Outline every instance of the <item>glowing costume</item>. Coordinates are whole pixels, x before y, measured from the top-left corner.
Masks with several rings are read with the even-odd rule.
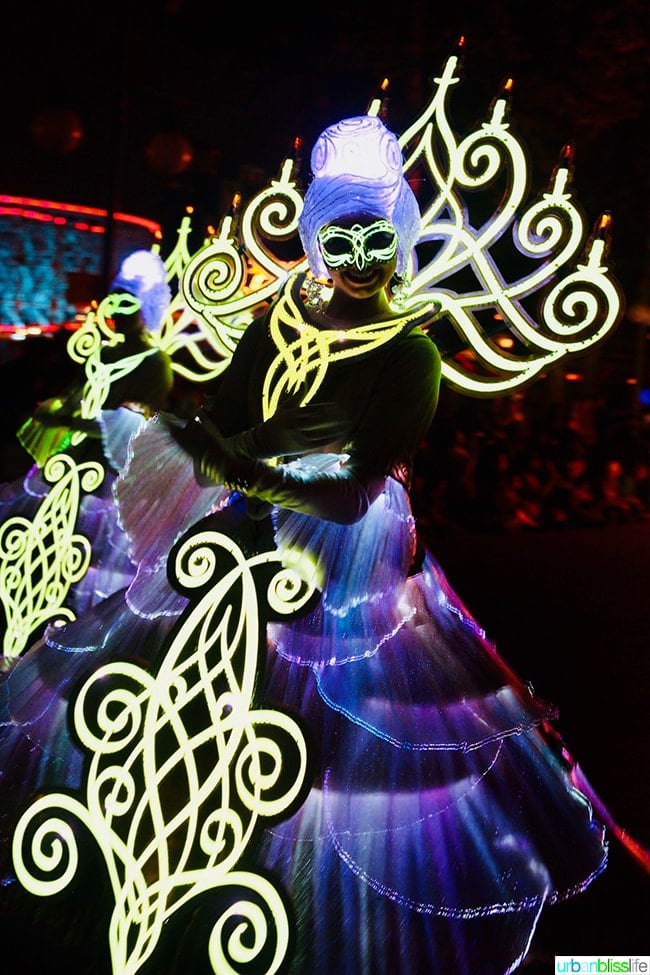
[[[281,554],[316,573],[322,596],[311,613],[293,622],[269,624],[267,673],[259,699],[305,719],[317,761],[313,789],[296,816],[266,830],[255,860],[282,880],[299,920],[295,973],[406,973],[443,971],[504,973],[524,954],[543,904],[578,892],[604,867],[606,857],[601,826],[591,820],[589,802],[571,785],[571,766],[544,727],[552,711],[511,673],[452,590],[431,554],[419,554],[407,492],[398,479],[387,475],[384,489],[361,519],[347,525],[284,509],[273,509],[273,535]],[[166,555],[179,534],[204,514],[216,529],[222,522],[252,549],[270,544],[267,522],[245,520],[241,501],[220,487],[198,487],[191,463],[160,416],[141,428],[131,443],[131,459],[116,488],[122,516],[140,572],[131,587],[62,629],[50,629],[45,642],[20,660],[2,685],[3,713],[10,713],[15,727],[3,737],[16,748],[11,764],[23,774],[31,762],[48,781],[78,787],[82,755],[68,743],[61,689],[113,656],[155,660],[162,639],[187,604],[166,579]],[[393,334],[384,343],[350,359],[330,361],[312,401],[328,403],[335,395],[354,437],[353,455],[369,454],[407,481],[409,460],[433,412],[436,350],[411,314],[390,322]],[[270,315],[249,326],[218,391],[215,411],[230,434],[259,424],[267,369],[278,353]],[[289,462],[288,468],[303,477],[337,471],[348,455],[315,453]],[[302,312],[299,319],[279,326],[285,340],[306,324],[316,329],[290,280],[291,305]],[[27,692],[31,719],[21,710]],[[158,495],[150,494],[151,477],[157,479]]]
[[[433,556],[419,547],[407,491],[412,457],[435,412],[440,366],[430,294],[416,296],[390,318],[332,331],[308,308],[300,275],[289,278],[269,310],[247,327],[214,390],[209,413],[226,439],[228,477],[210,484],[226,453],[192,448],[191,436],[173,417],[154,416],[134,434],[114,492],[136,573],[130,585],[64,627],[52,627],[0,683],[3,837],[30,819],[22,807],[33,787],[80,789],[85,755],[71,732],[69,710],[91,693],[85,679],[117,660],[182,723],[173,705],[194,691],[183,670],[159,687],[171,640],[181,633],[194,604],[179,582],[177,552],[189,551],[194,568],[207,561],[202,542],[223,532],[252,560],[271,551],[319,594],[297,618],[271,617],[265,632],[265,656],[256,693],[259,704],[300,721],[312,757],[307,793],[298,808],[265,826],[247,861],[283,887],[295,922],[291,975],[506,975],[524,959],[543,906],[582,891],[606,865],[605,832],[577,784],[578,771],[550,724],[554,713],[508,667],[451,588]],[[300,233],[316,274],[320,270],[314,237],[328,221],[359,212],[392,223],[398,232],[398,269],[404,270],[421,229],[401,169],[398,148],[378,119],[356,119],[327,131],[314,152],[315,180],[307,193]],[[184,916],[170,926],[179,964],[198,972],[206,966],[204,943]],[[188,841],[161,814],[162,803],[153,805],[153,831],[167,868]],[[100,806],[128,821],[132,782],[119,766],[110,770],[119,785]],[[209,725],[238,720],[231,694],[209,702]],[[158,899],[161,870],[152,870],[152,884],[136,902],[136,926]],[[359,127],[376,135],[383,151],[365,158],[356,153]],[[137,725],[141,693],[121,712],[115,699],[117,730]],[[239,818],[232,809],[208,822],[215,832],[225,823],[237,834]],[[356,255],[370,246],[363,229],[354,224],[348,236]],[[22,856],[22,830],[12,859],[22,878],[30,876]],[[1,865],[10,898],[12,864],[5,848]],[[203,579],[201,599],[210,620],[212,588]],[[226,658],[227,616],[215,626]],[[198,725],[204,701],[196,697],[188,717]],[[95,719],[110,725],[110,708],[98,708]],[[212,832],[205,828],[199,846],[214,848]],[[458,305],[458,319],[469,328],[473,316]],[[240,963],[254,951],[236,943]]]
[[[116,475],[125,462],[128,441],[145,417],[164,405],[174,383],[170,357],[151,340],[159,329],[172,299],[163,262],[155,252],[135,251],[124,260],[99,310],[89,312],[85,325],[68,340],[71,359],[85,368],[63,399],[57,397],[43,402],[17,432],[18,439],[35,462],[25,476],[0,486],[0,595],[3,608],[3,662],[6,667],[42,632],[43,624],[54,619],[72,619],[82,614],[87,607],[129,584],[134,572],[118,522],[111,489]],[[115,327],[105,322],[110,315]]]

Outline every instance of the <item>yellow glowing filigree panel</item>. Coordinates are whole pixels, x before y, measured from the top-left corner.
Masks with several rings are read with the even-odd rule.
[[[0,525],[0,596],[6,619],[6,628],[3,639],[4,663],[11,663],[22,651],[30,635],[45,622],[57,619],[73,619],[73,613],[63,605],[70,587],[84,576],[90,561],[91,545],[86,537],[74,531],[78,512],[81,490],[93,491],[103,482],[104,469],[95,462],[76,464],[67,454],[57,454],[49,460],[44,469],[44,477],[52,486],[32,520],[17,516],[8,519]]]
[[[299,725],[285,713],[253,706],[263,628],[254,574],[278,561],[269,553],[247,559],[231,538],[204,530],[183,543],[174,561],[179,588],[200,593],[195,604],[189,602],[155,675],[129,662],[114,662],[99,669],[82,687],[74,702],[74,728],[88,756],[84,801],[62,793],[45,794],[27,809],[13,836],[13,855],[18,880],[31,892],[45,897],[68,886],[78,867],[79,852],[71,819],[83,823],[98,843],[107,866],[115,902],[108,937],[114,972],[134,975],[155,950],[166,919],[200,893],[237,888],[241,896],[218,917],[206,948],[214,971],[220,975],[238,971],[235,966],[265,953],[260,975],[272,975],[284,962],[290,941],[290,924],[281,894],[265,877],[239,865],[262,818],[286,815],[305,795],[308,750]],[[291,570],[277,566],[263,596],[274,613],[294,614],[314,593]]]
[[[25,424],[21,430],[21,441],[43,468],[44,477],[52,486],[31,519],[11,517],[0,526],[0,601],[4,607],[5,629],[3,640],[4,665],[9,665],[23,652],[30,636],[45,622],[55,619],[74,619],[74,613],[64,605],[71,586],[82,579],[91,563],[91,541],[75,532],[82,491],[93,492],[104,482],[105,470],[98,462],[79,462],[67,453],[49,453],[58,449],[56,418],[57,409],[69,409],[62,400],[52,401],[48,425],[36,419]],[[76,419],[93,422],[99,415],[113,383],[139,366],[143,358],[156,350],[123,357],[114,363],[105,363],[101,356],[102,348],[118,346],[125,338],[108,324],[108,319],[116,313],[135,314],[139,307],[139,300],[127,293],[106,296],[97,309],[89,312],[82,327],[70,336],[66,347],[70,358],[84,367],[85,382],[74,411]],[[81,445],[88,435],[81,430],[68,430],[64,443],[67,449]],[[63,417],[62,430],[67,428]]]
[[[451,88],[458,83],[458,57],[450,57],[435,82],[436,90],[423,114],[399,138],[404,152],[406,177],[418,174],[418,184],[434,187],[429,199],[420,199],[422,226],[415,262],[425,252],[428,258],[414,268],[410,292],[414,299],[428,291],[441,302],[441,309],[471,353],[469,370],[465,360],[443,360],[443,378],[454,387],[474,395],[496,395],[527,383],[556,361],[572,353],[581,352],[603,339],[619,322],[622,314],[622,296],[604,261],[609,218],[602,216],[592,237],[570,193],[571,152],[565,151],[553,174],[548,191],[531,203],[526,203],[528,171],[525,149],[507,122],[508,88],[495,100],[490,118],[462,140],[457,139],[448,121],[447,102]],[[488,218],[474,226],[467,205],[467,192],[492,191],[496,186],[501,191]],[[495,338],[506,328],[518,341],[522,351],[517,355],[504,353]],[[496,257],[497,244],[502,245],[509,232],[516,261],[508,254],[509,275]],[[453,286],[455,276],[465,275],[462,289]],[[584,261],[574,264],[583,252]]]

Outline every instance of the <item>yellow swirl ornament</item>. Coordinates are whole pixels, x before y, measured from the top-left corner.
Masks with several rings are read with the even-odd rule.
[[[115,900],[107,939],[114,973],[134,975],[155,952],[167,921],[189,901],[211,890],[216,914],[223,903],[205,949],[216,975],[234,975],[257,959],[259,975],[274,975],[284,964],[291,940],[290,921],[280,889],[243,860],[263,818],[287,815],[302,801],[307,785],[307,746],[300,726],[285,712],[254,706],[263,622],[259,607],[256,572],[278,562],[263,597],[275,613],[299,613],[313,592],[279,564],[277,552],[247,558],[235,542],[223,534],[207,530],[187,538],[174,558],[178,588],[199,593],[182,614],[154,675],[125,660],[100,667],[85,683],[72,704],[75,731],[87,755],[84,798],[55,792],[40,796],[22,815],[12,839],[13,860],[19,882],[36,896],[58,893],[70,884],[81,864],[74,820],[84,825],[104,857]],[[236,902],[217,895],[237,891]]]
[[[416,321],[422,319],[425,310],[430,307],[432,315],[436,304],[429,300],[414,310],[389,320],[359,325],[341,330],[320,328],[306,318],[300,295],[301,275],[294,275],[287,283],[269,314],[269,332],[278,352],[267,371],[263,389],[263,414],[265,419],[274,414],[282,398],[288,394],[300,393],[302,405],[306,405],[316,394],[325,379],[329,365],[334,362],[358,357],[371,352],[391,341]],[[287,340],[286,334],[296,336]]]
[[[97,462],[76,463],[66,454],[59,454],[49,459],[44,469],[44,477],[52,486],[32,520],[17,516],[7,519],[0,527],[0,601],[4,608],[6,627],[3,639],[4,665],[10,665],[22,652],[31,634],[48,621],[74,619],[74,614],[64,604],[71,585],[82,579],[88,568],[91,555],[91,545],[88,538],[74,531],[82,492],[94,490],[103,482],[104,470]]]

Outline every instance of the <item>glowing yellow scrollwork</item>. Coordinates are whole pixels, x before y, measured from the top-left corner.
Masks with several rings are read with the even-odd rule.
[[[304,796],[308,753],[300,727],[285,713],[253,707],[262,631],[254,572],[277,560],[270,552],[247,560],[237,545],[224,535],[204,530],[186,541],[175,558],[179,586],[201,591],[195,606],[190,601],[155,676],[128,662],[112,663],[99,669],[82,688],[74,703],[74,727],[88,755],[85,803],[59,792],[41,797],[23,814],[13,838],[14,863],[19,881],[34,894],[47,895],[64,889],[78,868],[78,851],[69,816],[83,822],[99,844],[106,862],[115,901],[108,938],[114,973],[133,975],[154,952],[166,920],[189,900],[210,889],[215,906],[220,904],[218,892],[237,892],[236,903],[228,898],[206,946],[213,969],[220,975],[235,973],[258,954],[264,961],[258,972],[272,975],[286,959],[291,930],[281,894],[265,877],[238,867],[261,817],[279,817]],[[266,595],[275,612],[298,612],[312,593],[302,583],[288,583],[289,570],[277,567]]]
[[[453,324],[465,349],[471,350],[470,361],[450,357],[443,361],[443,378],[451,385],[472,395],[496,395],[525,384],[562,357],[585,349],[602,339],[620,321],[622,306],[620,291],[603,262],[606,255],[602,238],[588,242],[585,259],[572,274],[567,272],[587,237],[582,214],[570,197],[570,156],[564,154],[543,197],[525,207],[528,176],[525,150],[506,120],[508,90],[495,100],[490,120],[458,142],[448,121],[447,102],[451,87],[457,83],[457,57],[450,57],[436,83],[436,91],[424,112],[401,136],[407,178],[417,175],[417,186],[429,185],[434,189],[429,199],[420,199],[422,226],[416,257],[427,256],[414,270],[409,292],[414,297],[428,291],[440,301],[443,313]],[[488,218],[475,227],[463,193],[493,189],[500,179],[504,187]],[[520,355],[504,352],[496,338],[506,330],[521,343]],[[513,256],[503,257],[506,231],[511,230]],[[497,243],[501,248],[499,260],[494,256]],[[510,267],[508,278],[502,268]]]
[[[499,396],[529,382],[562,357],[581,352],[603,339],[622,318],[622,295],[607,266],[604,236],[588,240],[583,215],[570,195],[571,156],[563,152],[547,192],[532,202],[526,199],[529,175],[525,146],[511,129],[507,110],[512,83],[510,79],[492,105],[489,118],[464,138],[456,138],[447,113],[450,90],[459,83],[457,55],[446,61],[431,98],[418,118],[398,138],[404,154],[404,173],[415,189],[422,215],[421,230],[412,262],[410,284],[401,296],[399,310],[407,310],[428,296],[440,303],[441,317],[452,324],[463,354],[443,354],[443,378],[448,384],[470,395]],[[280,177],[250,201],[241,214],[236,234],[231,219],[187,264],[181,278],[181,289],[188,307],[208,326],[205,332],[220,336],[217,346],[224,357],[218,369],[225,368],[238,339],[255,312],[276,296],[288,272],[307,270],[302,252],[292,260],[281,260],[267,245],[295,237],[302,199],[293,178],[293,161],[285,160]],[[372,100],[367,114],[383,114],[384,97]],[[468,201],[479,198],[483,215],[475,221]],[[441,340],[440,330],[432,329],[432,338]]]
[[[289,158],[282,165],[279,177],[252,199],[242,214],[239,240],[231,217],[225,217],[218,234],[211,238],[187,263],[180,280],[181,293],[186,304],[204,323],[213,343],[223,355],[221,369],[225,368],[240,337],[258,308],[275,296],[290,269],[306,268],[306,261],[302,254],[298,260],[281,259],[273,251],[269,242],[282,242],[296,236],[298,216],[302,208],[302,197],[292,177],[294,162]]]
[[[173,295],[169,308],[161,323],[160,330],[151,335],[151,340],[170,356],[174,372],[193,382],[205,382],[220,374],[230,360],[234,346],[245,326],[250,320],[250,315],[236,318],[224,326],[226,338],[206,322],[186,301],[180,286]],[[171,252],[164,261],[168,282],[179,282],[192,258],[189,249],[188,239],[192,230],[192,207],[189,208],[181,220],[175,244]],[[158,251],[157,244],[152,250]]]
[[[145,358],[155,353],[155,347],[119,359],[113,362],[107,362],[102,359],[102,349],[117,347],[125,341],[125,337],[108,325],[108,320],[116,314],[127,315],[137,313],[140,303],[136,297],[126,293],[110,294],[102,300],[96,312],[90,310],[82,327],[69,338],[67,348],[70,357],[84,366],[86,380],[79,403],[79,415],[85,420],[93,420],[98,417],[108,396],[113,383],[137,369]],[[73,431],[71,445],[81,443],[86,437],[85,432]]]
[[[0,599],[5,610],[6,628],[3,640],[4,663],[10,664],[22,651],[30,635],[46,621],[72,619],[74,614],[63,605],[70,587],[84,576],[90,561],[91,545],[86,537],[74,532],[81,490],[94,491],[104,479],[103,467],[93,461],[77,465],[67,454],[57,454],[49,460],[44,469],[44,478],[53,485],[31,521],[16,515],[0,525]]]
[[[421,299],[417,310],[386,321],[357,326],[341,332],[318,328],[305,320],[298,294],[301,276],[297,275],[277,300],[270,315],[269,326],[271,337],[279,351],[267,371],[263,392],[263,413],[266,418],[274,414],[282,397],[288,393],[301,392],[303,406],[313,398],[323,381],[330,363],[368,353],[390,341],[403,331],[411,320],[422,317],[424,306]],[[294,338],[288,342],[284,336],[287,332]]]

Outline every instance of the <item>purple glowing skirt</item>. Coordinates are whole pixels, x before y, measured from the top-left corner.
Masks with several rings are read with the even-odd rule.
[[[258,690],[259,704],[298,716],[306,730],[313,780],[305,801],[292,816],[264,829],[253,859],[286,893],[296,928],[290,975],[501,975],[515,970],[525,957],[543,907],[583,891],[607,864],[604,828],[593,818],[591,802],[577,786],[576,767],[551,723],[555,715],[507,665],[453,590],[430,552],[419,553],[408,497],[402,486],[387,477],[385,490],[356,525],[341,525],[278,509],[270,513],[274,545],[292,563],[310,566],[321,594],[304,616],[266,623],[266,659]],[[201,488],[163,421],[156,417],[131,437],[127,462],[113,489],[130,558],[137,570],[128,587],[93,606],[76,622],[48,631],[0,684],[0,755],[22,771],[0,788],[22,798],[27,786],[79,787],[84,758],[71,740],[64,720],[69,693],[91,670],[117,657],[158,665],[161,646],[189,603],[169,582],[166,560],[172,547],[198,520],[228,527],[238,506],[224,487]],[[331,470],[342,459],[333,455],[316,455],[294,462],[301,471]]]

